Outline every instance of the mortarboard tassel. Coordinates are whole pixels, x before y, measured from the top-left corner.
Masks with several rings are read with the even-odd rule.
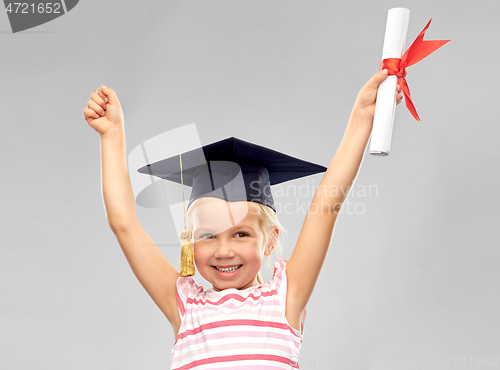
[[[181,261],[180,276],[182,277],[191,276],[195,276],[195,270],[193,258],[193,252],[192,247],[190,241],[192,233],[185,228],[182,232],[180,237],[182,241],[181,257]]]
[[[186,219],[185,204],[183,186],[182,163],[182,159],[180,154],[181,181],[183,198],[184,222],[184,228],[180,236],[181,241],[182,240],[181,258],[180,277],[195,276],[195,271],[193,251],[190,241],[192,234],[187,228],[186,223]]]

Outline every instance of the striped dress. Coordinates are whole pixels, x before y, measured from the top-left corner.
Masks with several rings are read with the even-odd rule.
[[[285,316],[287,281],[285,269],[287,260],[276,258],[273,276],[270,281],[242,290],[231,288],[218,292],[212,289],[205,290],[195,282],[194,277],[179,277],[176,284],[177,300],[181,321],[178,337],[172,349],[172,363],[171,370],[204,369],[235,369],[242,370],[299,369],[298,362],[306,313],[305,310],[301,321],[301,333],[289,325]]]

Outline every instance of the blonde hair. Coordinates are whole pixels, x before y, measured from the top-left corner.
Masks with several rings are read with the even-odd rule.
[[[269,243],[274,244],[274,249],[280,258],[283,258],[282,244],[281,244],[279,236],[272,228],[273,226],[277,226],[280,234],[284,232],[286,235],[286,231],[280,223],[274,210],[270,207],[257,202],[248,201],[250,207],[250,203],[254,205],[253,209],[256,210],[256,213],[259,219],[259,224],[264,235],[264,246]],[[204,200],[210,199],[210,197],[203,197],[195,200],[189,207],[186,217],[187,228],[192,231],[193,229],[193,225],[192,214],[196,204],[200,203]],[[259,270],[257,277],[259,284],[264,284],[262,276]],[[267,264],[267,270],[269,270],[270,264],[270,256],[266,256]]]

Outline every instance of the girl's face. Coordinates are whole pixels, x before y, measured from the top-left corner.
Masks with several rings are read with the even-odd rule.
[[[264,246],[264,235],[261,229],[256,207],[257,205],[247,201],[235,202],[227,202],[218,198],[208,198],[199,203],[193,211],[193,223],[194,257],[197,269],[202,276],[213,285],[213,290],[218,291],[230,288],[243,289],[259,284],[257,280],[257,276],[265,256],[269,256],[274,246]],[[219,271],[228,268],[238,268],[234,271]]]

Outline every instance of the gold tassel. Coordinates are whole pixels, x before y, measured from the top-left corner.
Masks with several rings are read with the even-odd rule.
[[[195,274],[194,258],[192,246],[190,242],[192,235],[191,231],[188,230],[186,224],[186,220],[185,203],[183,187],[182,161],[181,154],[180,156],[181,182],[183,199],[184,219],[184,228],[181,233],[180,238],[182,241],[181,257],[180,276],[183,277],[190,276],[194,276]]]
[[[185,228],[182,232],[180,237],[182,241],[181,257],[181,261],[180,276],[182,277],[191,276],[195,276],[195,269],[193,257],[193,250],[190,242],[191,236],[191,232]]]

